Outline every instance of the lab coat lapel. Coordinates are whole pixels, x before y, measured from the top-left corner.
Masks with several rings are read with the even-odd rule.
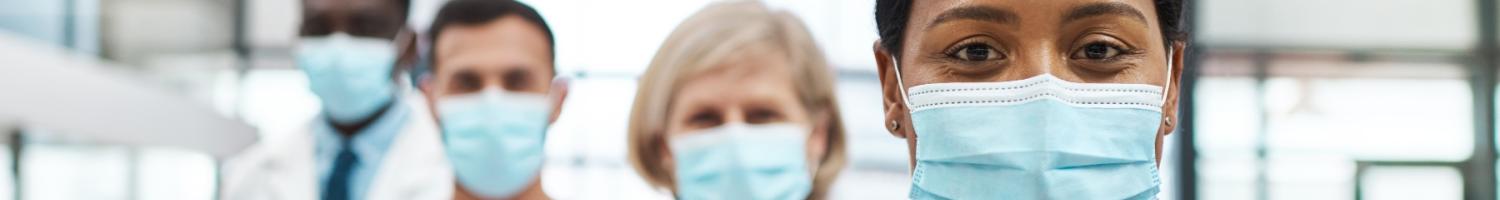
[[[408,94],[403,101],[409,107],[411,112],[403,129],[392,143],[369,187],[367,197],[372,200],[395,199],[451,199],[454,188],[454,176],[449,162],[446,158],[440,137],[440,132],[433,120],[424,99],[419,94]]]
[[[267,171],[280,172],[270,175],[268,182],[273,189],[275,194],[288,196],[274,199],[317,199],[320,195],[320,180],[317,175],[313,126],[309,124],[303,133],[292,136],[296,139],[289,140],[290,144],[281,146],[286,147],[280,152],[278,158],[285,158],[269,167],[279,168]]]

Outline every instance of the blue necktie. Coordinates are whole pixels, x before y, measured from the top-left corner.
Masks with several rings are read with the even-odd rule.
[[[341,149],[335,159],[333,169],[326,186],[322,195],[322,200],[351,200],[349,192],[351,174],[358,163],[358,159],[352,151],[348,140],[342,141]]]

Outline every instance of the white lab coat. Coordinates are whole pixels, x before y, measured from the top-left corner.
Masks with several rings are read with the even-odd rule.
[[[315,159],[314,123],[326,123],[319,119],[315,119],[282,140],[263,141],[253,146],[240,155],[225,162],[221,176],[220,200],[314,200],[320,198],[321,189]],[[412,109],[403,130],[394,139],[367,190],[366,198],[370,200],[409,200],[452,199],[454,188],[454,175],[441,143],[440,133],[420,94],[410,93],[401,102]]]

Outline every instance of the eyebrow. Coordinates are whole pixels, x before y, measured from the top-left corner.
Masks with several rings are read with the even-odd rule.
[[[1077,7],[1067,13],[1062,23],[1066,23],[1087,18],[1112,15],[1127,17],[1137,20],[1143,24],[1148,24],[1145,15],[1139,10],[1127,4],[1118,2],[1109,2],[1107,3],[1095,3]]]
[[[1010,10],[984,6],[967,6],[948,10],[938,15],[925,29],[930,29],[943,23],[960,20],[973,20],[997,23],[1012,23],[1018,21],[1018,16]]]

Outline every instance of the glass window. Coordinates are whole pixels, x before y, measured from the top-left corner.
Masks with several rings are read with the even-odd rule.
[[[1199,73],[1193,98],[1194,142],[1198,197],[1208,199],[1456,199],[1462,197],[1463,184],[1458,166],[1469,161],[1474,148],[1474,95],[1468,73],[1467,51],[1476,45],[1478,32],[1473,1],[1455,0],[1277,0],[1255,1],[1210,0],[1196,2],[1196,44],[1200,48]]]
[[[22,151],[20,188],[23,199],[213,199],[217,181],[216,164],[211,156],[203,153],[182,149],[120,146],[114,145],[84,144],[77,142],[50,142],[31,140]],[[4,154],[9,155],[8,149]]]
[[[1202,43],[1219,45],[1293,47],[1347,47],[1393,49],[1467,49],[1474,43],[1476,34],[1473,1],[1467,0],[1258,0],[1254,1],[1234,0],[1197,0],[1197,33]]]
[[[1459,172],[1455,168],[1439,167],[1379,167],[1368,170],[1363,183],[1364,187],[1362,194],[1367,199],[1375,200],[1396,199],[1461,199],[1463,186]]]
[[[1284,197],[1327,197],[1318,199],[1353,199],[1358,164],[1377,162],[1423,162],[1456,163],[1466,160],[1473,148],[1472,94],[1461,65],[1438,54],[1410,53],[1363,53],[1326,50],[1264,49],[1250,50],[1209,48],[1201,65],[1202,75],[1195,91],[1198,162],[1200,197],[1253,199],[1263,195],[1272,199]],[[1381,177],[1366,177],[1361,184],[1367,185],[1406,181]],[[1392,193],[1367,193],[1365,197],[1378,197]]]

